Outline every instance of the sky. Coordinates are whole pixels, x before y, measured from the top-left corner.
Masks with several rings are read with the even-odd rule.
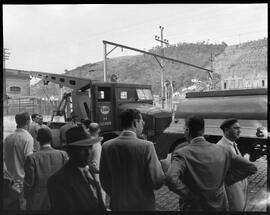
[[[225,42],[230,45],[261,39],[268,36],[268,4],[262,4],[125,4],[106,4],[46,5],[3,5],[3,45],[10,54],[5,63],[5,68],[53,73],[64,73],[65,69],[70,70],[85,64],[103,61],[104,55],[103,39],[112,42],[147,51],[153,47],[159,46],[161,42],[155,41],[155,36],[161,36],[160,26],[164,27],[163,32],[163,39],[168,39],[170,46],[181,42],[194,43],[199,42],[218,43]],[[119,56],[136,55],[141,53],[117,48],[106,57],[111,58]],[[107,45],[108,52],[115,47]]]

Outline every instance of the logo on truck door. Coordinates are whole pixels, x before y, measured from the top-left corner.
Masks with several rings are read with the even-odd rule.
[[[110,107],[105,105],[103,106],[101,106],[100,111],[103,115],[105,115],[109,114],[110,110]]]

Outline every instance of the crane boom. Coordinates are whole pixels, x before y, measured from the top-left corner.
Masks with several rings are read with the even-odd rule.
[[[48,73],[33,71],[23,71],[23,73],[26,73],[33,77],[43,79],[45,85],[46,84],[49,82],[53,82],[52,83],[58,84],[61,86],[67,87],[76,90],[82,90],[82,91],[87,89],[90,88],[91,85],[93,80],[86,78],[80,78],[63,74],[56,74]]]

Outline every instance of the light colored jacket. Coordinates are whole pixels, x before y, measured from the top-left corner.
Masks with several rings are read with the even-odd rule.
[[[128,211],[135,210],[139,211],[148,210],[155,210],[155,199],[154,190],[159,188],[163,185],[164,179],[164,174],[160,163],[157,157],[153,143],[148,141],[137,138],[135,133],[130,131],[124,131],[116,138],[103,143],[102,147],[100,165],[100,181],[102,186],[105,191],[111,198],[111,205],[110,203],[111,210],[122,211]]]
[[[246,206],[247,200],[247,185],[248,187],[247,179],[243,179],[242,181],[239,181],[229,186],[226,186],[226,191],[229,203],[229,207],[230,211],[244,211]],[[222,137],[220,141],[217,144],[225,147],[230,150],[235,154],[236,154],[231,142],[226,138],[224,137]]]
[[[49,146],[47,147],[41,146],[40,150],[29,156],[26,159],[24,167],[25,171],[24,186],[24,194],[26,198],[27,202],[27,210],[50,210],[50,204],[48,195],[47,190],[47,184],[48,178],[61,168],[67,160],[67,153],[64,151],[56,150]]]

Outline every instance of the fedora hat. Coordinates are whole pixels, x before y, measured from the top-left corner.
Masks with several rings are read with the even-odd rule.
[[[86,133],[82,126],[76,126],[67,130],[66,135],[66,139],[67,145],[65,146],[70,146],[87,147],[91,146],[94,144],[99,142],[103,139],[102,137],[94,138],[93,137],[91,138],[90,134]]]

